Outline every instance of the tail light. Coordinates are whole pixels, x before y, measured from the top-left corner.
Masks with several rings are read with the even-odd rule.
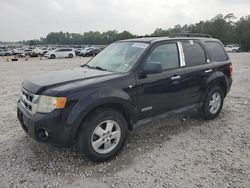
[[[231,79],[233,75],[233,67],[231,62],[229,65],[230,77]]]

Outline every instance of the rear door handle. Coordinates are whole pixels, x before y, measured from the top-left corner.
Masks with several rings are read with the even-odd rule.
[[[171,76],[171,80],[177,80],[181,78],[181,76],[177,75],[172,77]]]
[[[207,73],[212,72],[212,69],[208,69],[203,72]]]

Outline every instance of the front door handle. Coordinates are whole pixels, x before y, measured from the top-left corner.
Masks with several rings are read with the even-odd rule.
[[[181,78],[182,77],[178,75],[174,75],[176,76],[171,77],[171,80],[177,80]]]
[[[203,72],[207,73],[212,72],[212,69],[208,69]]]

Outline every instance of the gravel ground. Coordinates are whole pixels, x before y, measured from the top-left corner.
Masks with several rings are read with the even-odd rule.
[[[122,153],[118,155],[116,159],[105,163],[97,164],[89,162],[73,148],[59,148],[39,143],[28,137],[19,125],[16,116],[16,102],[21,82],[31,76],[52,70],[70,68],[79,66],[80,62],[88,60],[79,58],[55,60],[42,60],[36,59],[19,62],[5,62],[4,58],[0,58],[0,163],[0,187],[122,187],[246,187],[250,187],[250,85],[250,53],[240,53],[238,54],[230,54],[234,67],[234,82],[230,93],[226,99],[222,113],[218,118],[212,121],[205,121],[201,119],[196,111],[175,115],[141,127],[130,133],[127,144]]]

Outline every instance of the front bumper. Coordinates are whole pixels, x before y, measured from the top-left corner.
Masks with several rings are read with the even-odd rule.
[[[59,110],[54,110],[53,112],[46,114],[39,113],[31,114],[21,105],[20,100],[17,104],[17,116],[21,126],[26,133],[31,137],[36,140],[40,142],[44,142],[53,144],[57,145],[68,146],[73,144],[75,139],[74,140],[74,135],[72,135],[72,128],[66,125],[65,114],[64,114]]]

